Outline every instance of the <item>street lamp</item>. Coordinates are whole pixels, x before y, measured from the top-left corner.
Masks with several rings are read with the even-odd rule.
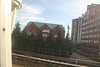
[[[21,0],[0,0],[0,67],[12,67],[12,52],[11,48],[12,50],[11,45],[11,35],[13,28],[15,20],[16,15],[16,11],[20,9],[21,9],[22,5],[21,4]],[[11,19],[12,17],[12,21],[11,23]]]

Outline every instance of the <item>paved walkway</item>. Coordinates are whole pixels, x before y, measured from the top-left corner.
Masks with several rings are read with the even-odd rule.
[[[88,58],[84,56],[82,56],[77,53],[73,53],[71,57],[71,58],[76,59],[76,58],[80,58],[80,60],[84,60],[93,61],[93,60]]]

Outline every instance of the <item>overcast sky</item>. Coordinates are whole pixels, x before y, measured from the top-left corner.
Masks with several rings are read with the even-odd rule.
[[[70,27],[70,32],[71,34],[72,19],[74,19],[80,17],[82,14],[83,12],[84,14],[87,8],[87,5],[89,5],[93,3],[98,4],[100,4],[100,0],[22,0],[22,8],[21,10],[17,12],[17,16],[16,21],[17,22],[19,21],[21,25],[22,29],[29,21],[35,21],[48,23],[61,24],[64,26],[66,31],[67,31],[67,25],[71,26]]]

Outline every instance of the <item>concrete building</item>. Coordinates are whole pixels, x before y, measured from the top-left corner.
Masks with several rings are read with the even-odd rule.
[[[71,39],[73,43],[77,43],[77,39],[78,29],[78,18],[74,19],[72,21],[72,30]]]
[[[78,18],[78,28],[77,39],[77,43],[80,44],[81,43],[81,39],[82,29],[82,23],[84,15],[83,13],[82,16]]]
[[[81,39],[82,27],[82,22],[84,14],[82,16],[76,19],[73,19],[72,22],[72,34],[71,39],[73,43],[81,43]]]
[[[35,36],[39,36],[37,35],[41,32],[39,31],[42,31],[42,35],[44,38],[45,40],[47,38],[49,33],[52,31],[52,33],[54,37],[55,38],[56,38],[59,31],[60,31],[62,38],[66,37],[65,36],[65,29],[62,25],[54,24],[47,23],[35,22],[29,22],[26,27],[27,27],[27,31],[29,32],[33,32]]]

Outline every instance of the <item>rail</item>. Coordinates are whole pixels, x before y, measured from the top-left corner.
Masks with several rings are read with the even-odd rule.
[[[34,57],[30,56],[27,56],[19,54],[12,53],[13,56],[17,56],[17,58],[20,57],[24,59],[25,58],[29,59],[34,60],[45,62],[50,63],[61,65],[73,67],[77,67],[75,66],[80,67],[86,67],[88,66],[78,65],[65,62],[63,62],[52,60],[39,58]]]

